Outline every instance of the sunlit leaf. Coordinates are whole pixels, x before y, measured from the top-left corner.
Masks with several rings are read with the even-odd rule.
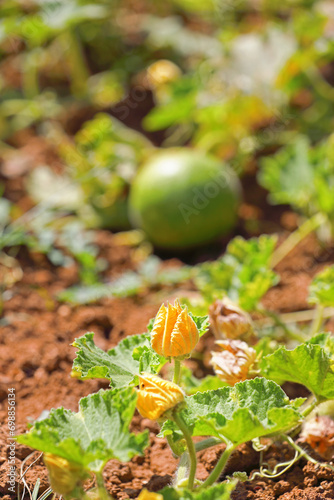
[[[262,361],[262,373],[267,377],[281,383],[285,381],[295,382],[305,386],[317,397],[321,400],[334,399],[334,375],[333,362],[329,352],[319,345],[309,342],[297,346],[294,350],[288,350],[284,347],[281,347],[272,354],[264,357]]]
[[[78,414],[63,408],[52,410],[49,417],[41,421],[35,423],[34,427],[27,433],[17,437],[18,442],[44,452],[51,453],[83,466],[86,470],[97,472],[101,471],[107,461],[113,458],[125,461],[138,454],[142,454],[148,443],[148,433],[144,432],[136,435],[129,432],[129,426],[135,410],[137,396],[133,387],[120,390],[101,390],[97,393],[80,400]]]
[[[145,370],[150,373],[156,373],[159,369],[167,361],[162,357],[157,355],[152,349],[150,345],[150,336],[146,334],[130,336],[125,338],[114,348],[106,352],[95,345],[93,339],[94,333],[87,333],[74,341],[73,346],[78,348],[77,355],[73,363],[73,370],[76,375],[83,379],[100,378],[108,379],[113,387],[127,387],[129,384],[136,385],[138,381],[138,376],[140,372]]]
[[[275,382],[262,378],[257,378],[239,383],[234,386],[201,393],[197,393],[193,396],[186,397],[187,408],[182,411],[182,415],[193,435],[206,436],[215,436],[223,440],[229,440],[234,446],[255,438],[284,431],[298,424],[301,419],[298,408],[304,400],[290,401],[284,392]],[[172,421],[167,421],[162,428],[161,435],[171,435],[174,440],[180,439],[181,435]]]

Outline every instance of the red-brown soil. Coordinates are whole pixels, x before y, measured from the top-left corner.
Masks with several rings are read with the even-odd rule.
[[[42,255],[34,255],[29,259],[22,252],[23,279],[10,290],[11,297],[5,301],[0,338],[1,347],[0,356],[1,363],[0,394],[1,398],[0,415],[3,425],[1,429],[0,479],[0,492],[6,496],[6,464],[8,430],[6,426],[7,387],[15,387],[17,400],[17,432],[25,431],[28,419],[35,419],[45,410],[62,405],[73,410],[77,409],[78,399],[107,385],[104,381],[79,381],[70,377],[74,349],[69,345],[74,339],[87,331],[95,331],[97,345],[105,349],[112,347],[124,336],[144,331],[148,320],[156,314],[158,304],[153,293],[133,299],[105,299],[94,305],[75,307],[59,303],[53,298],[56,291],[75,282],[77,278],[76,269],[53,268]],[[157,424],[136,416],[133,425],[135,430],[149,428],[152,445],[143,457],[137,457],[128,464],[121,464],[114,460],[109,463],[105,470],[105,478],[110,493],[117,498],[135,498],[143,486],[155,490],[170,482],[177,465],[163,439],[156,438]],[[325,265],[333,261],[332,252],[321,248],[312,236],[299,246],[279,267],[281,283],[269,292],[263,302],[266,307],[279,311],[290,311],[306,308],[307,287],[313,275]],[[277,498],[281,500],[334,498],[334,474],[326,469],[317,470],[310,464],[301,461],[290,471],[275,481],[260,479],[240,484],[234,494],[235,499],[272,499]],[[102,231],[98,236],[102,256],[108,256],[112,273],[132,266],[129,248],[113,246],[113,236]],[[251,471],[257,468],[259,456],[248,444],[241,447],[231,459],[226,473],[230,474],[235,470]],[[221,446],[199,453],[198,479],[204,479],[219,457]],[[40,477],[42,490],[47,486],[47,474],[40,458],[27,474],[26,479],[31,488]],[[276,447],[272,453],[271,464],[286,458],[286,446]],[[16,452],[18,471],[22,460],[30,454],[31,450],[18,444]],[[30,461],[40,456],[36,451]],[[197,375],[202,374],[198,366]]]
[[[95,304],[76,307],[60,303],[54,298],[57,292],[78,281],[78,268],[54,268],[43,255],[21,249],[17,257],[23,271],[23,278],[6,292],[1,321],[0,346],[0,450],[0,497],[10,500],[17,496],[9,494],[7,487],[8,429],[6,423],[8,388],[14,387],[16,392],[17,432],[24,432],[28,421],[38,418],[43,410],[61,406],[77,411],[79,398],[108,385],[103,381],[80,381],[69,377],[75,352],[70,345],[74,339],[87,331],[94,331],[97,345],[104,349],[112,348],[125,336],[143,332],[149,319],[156,314],[159,304],[169,296],[177,294],[177,290],[162,289],[158,293],[146,293],[131,299],[104,299]],[[109,492],[117,499],[136,498],[143,486],[155,492],[171,481],[177,465],[165,441],[156,437],[157,425],[136,415],[133,424],[133,430],[150,429],[151,446],[142,457],[137,457],[127,464],[121,464],[115,460],[110,461],[105,469],[104,475]],[[322,247],[313,235],[301,243],[276,269],[281,278],[280,284],[268,292],[263,301],[264,306],[278,313],[307,309],[307,288],[313,276],[325,266],[334,262],[334,247]],[[233,495],[234,500],[311,500],[334,499],[334,473],[301,460],[295,467],[275,480],[259,479],[239,484]],[[130,248],[116,244],[113,235],[106,231],[99,231],[96,236],[101,255],[109,262],[104,277],[113,277],[135,266]],[[227,466],[227,475],[241,469],[250,473],[259,467],[259,455],[248,443],[237,450]],[[199,453],[198,479],[204,479],[214,466],[223,448],[219,446]],[[6,195],[21,205],[22,210],[29,208],[29,200],[25,195],[21,176],[7,180]],[[38,477],[41,481],[41,492],[48,486],[46,470],[40,457],[24,477],[32,490]],[[285,444],[273,446],[265,456],[272,466],[287,459],[290,452]],[[295,224],[295,217],[275,211],[276,216],[271,217],[271,227],[278,228],[278,222],[287,227]],[[17,471],[32,450],[17,444],[16,453]],[[242,215],[248,222],[256,211],[252,200],[248,200],[249,204],[243,206]],[[213,335],[209,332],[198,348],[202,351],[213,345]],[[196,376],[203,376],[207,367],[192,360]],[[35,452],[24,465],[24,469],[41,454]],[[259,217],[264,225],[267,216],[262,212]],[[333,330],[334,322],[329,321],[325,328]],[[216,247],[207,250],[208,255],[218,252]]]

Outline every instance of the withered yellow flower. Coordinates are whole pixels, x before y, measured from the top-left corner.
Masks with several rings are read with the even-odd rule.
[[[88,477],[87,472],[80,466],[54,454],[45,453],[43,457],[44,461],[49,473],[50,484],[53,491],[65,497],[72,494],[77,487],[81,486],[82,481]]]
[[[248,313],[243,310],[231,301],[228,297],[225,297],[221,300],[217,300],[210,306],[209,311],[210,322],[215,336],[218,339],[237,339],[249,341],[255,339],[252,321]]]
[[[239,340],[227,340],[223,341],[216,341],[216,344],[223,350],[220,352],[212,352],[212,358],[210,362],[213,366],[215,372],[218,377],[229,385],[233,386],[238,382],[246,380],[249,376],[250,369],[254,366],[256,359],[256,351],[245,343]]]
[[[146,373],[139,376],[139,386],[137,404],[137,409],[143,417],[153,420],[159,419],[165,412],[184,400],[184,394],[182,390],[179,386],[172,382],[164,380],[156,375]]]
[[[199,341],[199,333],[196,325],[194,321],[188,313],[187,308],[182,309],[178,301],[176,299],[173,307],[170,303],[167,307],[163,304],[161,306],[155,319],[151,335],[151,346],[157,353],[165,357],[181,357],[189,355]]]
[[[137,500],[163,500],[163,496],[161,494],[149,491],[144,488],[140,493],[138,497],[137,496]]]

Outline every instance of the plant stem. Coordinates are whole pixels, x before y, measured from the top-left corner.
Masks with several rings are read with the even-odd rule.
[[[195,444],[195,448],[196,452],[204,450],[208,448],[222,443],[222,442],[219,438],[213,437],[212,437],[200,441],[196,443]]]
[[[38,62],[41,50],[35,49],[26,54],[23,65],[22,82],[23,92],[26,99],[32,99],[39,95],[38,70]]]
[[[197,460],[195,447],[189,430],[180,413],[175,412],[173,415],[173,418],[176,424],[182,432],[184,437],[187,444],[188,451],[190,462],[190,467],[188,483],[188,488],[193,489],[196,471],[197,464]]]
[[[292,323],[305,322],[314,320],[315,314],[315,309],[308,310],[296,311],[288,313],[284,313],[277,316],[282,323]],[[262,326],[269,325],[273,323],[272,318],[262,318],[254,321],[256,324]],[[334,307],[324,307],[323,317],[324,319],[334,316]]]
[[[180,454],[175,446],[171,435],[167,435],[166,438],[169,446],[171,450],[174,457],[175,458],[182,456]]]
[[[187,471],[189,470],[189,454],[186,452],[182,454],[177,471],[176,480],[176,484],[179,484],[182,480],[186,478]],[[221,443],[220,439],[213,437],[212,438],[208,438],[195,443],[195,451],[198,452]]]
[[[282,261],[303,239],[325,222],[325,218],[323,214],[319,213],[308,219],[303,223],[292,233],[288,237],[274,252],[272,256],[271,265],[272,268],[276,267],[278,263]]]
[[[295,450],[299,452],[299,458],[305,457],[303,458],[305,458],[309,461],[315,464],[317,464],[321,466],[329,468],[334,471],[334,467],[326,463],[323,463],[319,462],[310,456],[305,450],[295,443],[291,437],[287,435],[283,434],[282,435],[282,436]]]
[[[63,34],[63,41],[65,49],[68,53],[66,54],[71,74],[71,85],[74,96],[78,98],[82,98],[86,96],[87,92],[87,80],[89,76],[89,72],[86,65],[82,48],[81,43],[75,32],[68,29]]]
[[[311,400],[310,404],[308,404],[302,412],[303,417],[305,417],[309,415],[314,409],[317,405],[318,407],[319,402],[317,398],[313,396],[311,396]]]
[[[174,371],[173,382],[177,384],[179,384],[180,375],[181,371],[181,364],[180,360],[179,360],[175,358],[174,361]]]
[[[107,491],[106,492],[103,476],[101,472],[97,473],[95,473],[98,492],[99,496],[99,500],[110,500],[110,497]]]
[[[315,316],[311,325],[311,327],[310,331],[311,337],[318,333],[321,329],[322,324],[323,322],[324,310],[324,306],[320,304],[317,304],[315,312]]]
[[[287,337],[288,337],[299,342],[304,342],[305,340],[304,336],[298,333],[293,331],[284,323],[279,315],[273,311],[271,311],[261,307],[257,308],[258,312],[267,316],[268,316],[273,319],[274,323],[282,328]]]
[[[228,444],[215,467],[208,477],[201,486],[201,488],[205,488],[212,485],[212,484],[218,480],[231,454],[234,450],[234,448],[232,444]]]

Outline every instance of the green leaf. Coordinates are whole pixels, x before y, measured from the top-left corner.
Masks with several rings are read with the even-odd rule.
[[[269,378],[275,380],[280,383],[287,381],[295,382],[305,386],[317,397],[321,400],[334,399],[334,378],[333,361],[330,354],[320,345],[315,344],[311,341],[300,345],[293,350],[288,350],[284,347],[281,347],[272,354],[264,357],[262,361],[262,373]]]
[[[95,333],[87,333],[74,341],[73,346],[78,348],[77,355],[74,361],[73,368],[74,372],[84,379],[99,378],[109,379],[113,387],[124,387],[130,384],[136,385],[139,382],[137,378],[140,372],[145,370],[151,373],[156,373],[167,362],[164,358],[156,354],[152,349],[150,345],[150,336],[147,334],[136,335],[127,337],[120,342],[116,347],[106,352],[95,345],[93,339]]]
[[[140,275],[132,271],[129,271],[124,273],[118,278],[108,283],[99,283],[88,286],[74,286],[60,292],[57,296],[58,300],[77,304],[86,304],[95,302],[105,297],[129,297],[137,294],[145,287],[143,279]]]
[[[75,413],[63,408],[53,409],[48,418],[36,423],[28,433],[16,437],[18,442],[44,452],[51,453],[78,464],[88,471],[98,472],[102,470],[107,461],[114,458],[124,461],[130,460],[135,455],[142,454],[145,448],[149,443],[147,431],[136,435],[129,432],[129,426],[135,410],[137,396],[135,389],[130,387],[122,390],[101,390],[97,393],[81,399],[79,405],[79,412]]]
[[[217,377],[218,376],[208,375],[201,379],[196,378],[188,367],[182,366],[181,370],[181,385],[187,395],[192,395],[198,392],[205,392],[211,390],[215,390],[226,386],[228,385]]]
[[[234,489],[238,481],[233,480],[229,482],[224,482],[217,484],[203,490],[197,491],[191,491],[187,489],[177,490],[168,486],[159,492],[163,497],[164,500],[230,500],[230,494]]]
[[[315,344],[319,345],[327,351],[330,355],[334,355],[334,337],[331,333],[325,332],[321,332],[313,337],[307,342],[311,344]]]
[[[288,430],[300,422],[301,416],[297,409],[303,401],[302,400],[290,401],[284,392],[275,382],[262,378],[257,378],[239,383],[232,387],[228,387],[203,393],[197,393],[193,396],[186,397],[186,409],[182,410],[182,415],[193,435],[204,436],[215,436],[223,440],[229,440],[235,446],[252,439]],[[161,435],[171,435],[174,440],[180,440],[181,436],[173,421],[166,421],[162,428]]]
[[[209,302],[226,294],[234,301],[239,303],[240,307],[248,311],[254,310],[262,297],[267,291],[271,287],[278,282],[278,276],[270,269],[271,258],[276,244],[277,238],[274,236],[263,235],[258,238],[253,238],[246,240],[241,237],[234,238],[227,247],[227,252],[222,258],[215,261],[199,265],[195,270],[194,280],[197,287]]]
[[[318,213],[327,214],[329,221],[333,220],[334,210],[334,199],[332,194],[334,185],[334,172],[333,155],[334,147],[333,135],[311,148],[309,137],[300,135],[295,138],[293,142],[280,150],[275,155],[263,158],[258,178],[260,184],[270,191],[269,199],[274,204],[288,203],[304,212],[308,216]]]
[[[207,332],[210,325],[209,318],[206,314],[206,316],[195,316],[193,313],[189,312],[190,317],[191,316],[195,323],[199,332],[199,337],[201,337]]]
[[[312,196],[314,177],[313,168],[309,160],[309,141],[305,136],[300,136],[290,145],[282,149],[275,155],[263,158],[261,162],[261,170],[258,177],[260,184],[270,192],[270,201],[274,204],[291,204],[299,208],[307,206]]]
[[[313,304],[319,304],[325,307],[334,307],[334,265],[328,267],[323,271],[317,274],[311,283],[309,290],[309,302]]]

